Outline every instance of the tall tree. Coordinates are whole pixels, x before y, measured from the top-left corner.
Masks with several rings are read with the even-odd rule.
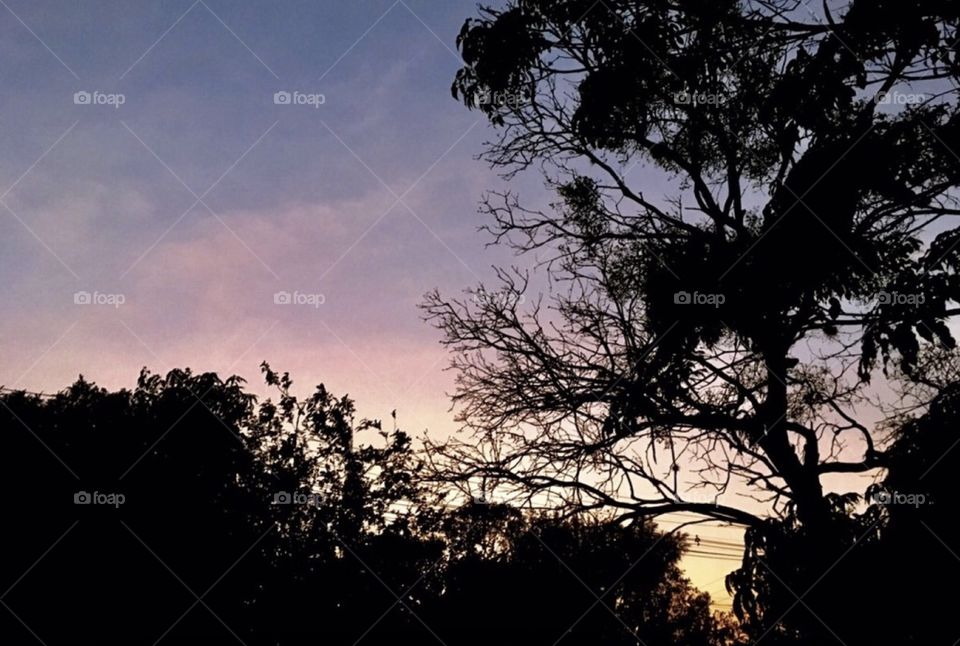
[[[509,175],[538,165],[559,198],[550,210],[526,208],[513,193],[492,193],[483,202],[493,238],[541,261],[551,282],[548,296],[523,300],[532,276],[516,270],[500,271],[501,284],[458,300],[430,294],[424,307],[454,351],[460,416],[481,440],[433,447],[448,479],[477,480],[580,509],[606,506],[632,517],[683,511],[759,527],[758,505],[734,505],[724,493],[749,493],[780,514],[791,510],[808,532],[827,537],[842,500],[831,498],[824,478],[879,469],[886,461],[872,417],[862,415],[872,377],[895,361],[909,377],[924,344],[955,344],[947,325],[960,295],[960,230],[952,225],[960,176],[960,115],[956,94],[960,75],[960,5],[942,0],[824,2],[815,7],[791,0],[513,0],[467,21],[457,41],[464,63],[453,85],[453,96],[484,113],[500,135],[485,151],[488,160]]]
[[[843,549],[842,558],[835,558],[827,574],[817,558],[809,558],[810,536],[794,515],[768,520],[763,527],[748,531],[746,553],[742,566],[728,577],[728,587],[736,592],[735,603],[744,628],[754,640],[768,644],[825,643],[868,644],[885,643],[914,644],[948,643],[957,639],[951,596],[942,594],[939,582],[953,577],[960,568],[956,553],[959,538],[955,520],[960,509],[955,494],[955,474],[960,462],[956,429],[960,420],[960,391],[958,354],[942,352],[922,352],[913,380],[897,394],[904,411],[920,406],[920,414],[906,414],[892,421],[884,478],[867,489],[870,506],[856,514],[853,496],[835,499],[835,534]],[[896,611],[877,612],[887,604]]]

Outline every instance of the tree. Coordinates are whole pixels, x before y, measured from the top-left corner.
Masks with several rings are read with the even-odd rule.
[[[7,533],[0,572],[5,591],[0,630],[10,643],[30,643],[32,630],[45,643],[127,643],[138,640],[179,639],[184,633],[211,645],[236,641],[222,623],[236,627],[245,599],[255,591],[255,579],[246,575],[264,567],[272,540],[269,487],[242,432],[253,410],[253,397],[244,391],[242,379],[174,370],[163,376],[142,372],[135,389],[110,392],[82,379],[50,398],[18,392],[0,394],[0,429],[4,443],[0,487],[10,494],[5,510]],[[202,596],[202,605],[191,592]]]
[[[335,397],[321,384],[303,401],[292,393],[293,383],[288,373],[276,373],[265,363],[261,365],[267,384],[277,389],[280,397],[260,403],[257,422],[251,428],[263,469],[282,483],[279,493],[289,493],[292,504],[278,507],[283,547],[267,569],[261,572],[258,593],[249,600],[258,641],[296,644],[322,637],[327,643],[350,644],[390,639],[422,640],[430,637],[419,620],[392,596],[422,581],[435,567],[442,555],[443,542],[428,536],[423,527],[429,527],[434,515],[426,503],[432,499],[418,478],[421,467],[408,435],[399,429],[384,431],[381,420],[357,419],[354,402],[347,396]],[[410,605],[419,606],[436,593],[426,585],[417,585]],[[371,443],[364,436],[375,433],[379,438]],[[383,612],[397,606],[396,612]]]
[[[442,573],[444,591],[436,606],[436,626],[449,627],[447,634],[457,634],[453,627],[471,625],[470,634],[461,634],[457,643],[478,645],[501,641],[522,644],[676,644],[721,646],[733,642],[739,633],[721,617],[711,617],[709,595],[695,591],[676,564],[686,544],[680,536],[659,534],[649,521],[622,525],[585,518],[564,519],[546,514],[529,515],[507,505],[470,503],[450,512],[444,519],[444,532],[451,556]]]
[[[837,475],[875,472],[887,465],[880,411],[870,400],[894,366],[908,380],[917,378],[918,357],[928,348],[955,346],[947,322],[959,312],[960,229],[953,226],[960,169],[959,49],[960,6],[936,0],[824,2],[815,9],[789,0],[550,0],[514,0],[466,22],[457,41],[464,63],[453,84],[454,97],[485,114],[498,133],[484,157],[508,177],[538,164],[558,200],[548,209],[526,207],[512,192],[490,193],[482,203],[493,239],[535,259],[549,282],[531,299],[537,271],[502,269],[498,287],[480,287],[461,300],[430,293],[423,307],[454,353],[459,416],[475,437],[433,446],[438,477],[578,510],[606,508],[628,519],[684,511],[765,531],[765,514],[797,523],[809,537],[804,554],[821,574],[846,548],[844,527],[853,498],[824,484]]]
[[[834,560],[828,581],[816,560],[797,557],[809,553],[812,538],[793,513],[782,519],[768,519],[762,528],[749,531],[743,565],[728,577],[728,587],[735,592],[743,629],[755,640],[771,644],[821,643],[874,644],[878,643],[927,644],[956,640],[951,597],[940,593],[939,581],[953,577],[960,567],[954,548],[959,538],[955,521],[958,511],[954,477],[960,458],[956,450],[956,429],[960,419],[960,388],[957,353],[931,352],[921,354],[914,381],[898,394],[908,409],[922,403],[922,413],[893,419],[884,478],[867,489],[868,508],[854,512],[854,496],[833,497],[837,540],[846,551],[844,558]],[[803,604],[796,599],[803,592]]]
[[[680,641],[695,646],[724,646],[734,633],[710,614],[709,597],[693,589],[676,567],[684,546],[681,538],[659,534],[646,522],[625,526],[537,517],[501,505],[451,507],[421,479],[422,464],[407,435],[376,420],[357,420],[353,402],[319,386],[304,400],[294,395],[291,377],[262,365],[266,381],[279,396],[260,400],[244,390],[243,380],[176,369],[163,376],[143,372],[134,390],[109,392],[82,379],[52,397],[0,391],[0,489],[7,493],[0,626],[3,643],[85,644],[134,642],[273,645],[429,643],[437,637],[450,644],[521,640],[525,643],[587,643],[636,644],[636,635],[652,646]],[[616,617],[596,601],[585,585],[603,598]]]

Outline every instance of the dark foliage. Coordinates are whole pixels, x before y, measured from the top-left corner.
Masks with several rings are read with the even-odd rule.
[[[548,208],[526,208],[513,193],[492,193],[482,203],[493,239],[535,259],[550,287],[535,296],[530,273],[502,270],[498,289],[481,287],[462,300],[429,294],[423,308],[454,351],[458,411],[472,438],[437,444],[435,465],[450,480],[530,498],[550,496],[571,511],[604,508],[631,519],[681,511],[744,526],[748,536],[745,565],[729,579],[738,612],[755,638],[783,643],[953,643],[947,609],[929,584],[932,572],[953,564],[949,485],[956,433],[954,386],[925,393],[906,417],[902,401],[875,393],[924,383],[924,356],[956,349],[950,322],[960,311],[960,204],[960,5],[954,0],[860,0],[807,3],[796,0],[509,0],[479,9],[457,39],[464,63],[453,82],[453,97],[484,114],[497,132],[484,157],[507,176],[536,167],[559,198]],[[872,493],[931,498],[929,505],[872,505],[864,514],[858,476],[882,479]],[[877,616],[884,601],[895,609]]]
[[[861,645],[884,643],[919,645],[953,642],[958,638],[951,595],[941,593],[960,572],[960,558],[953,547],[960,542],[956,521],[959,510],[954,475],[960,464],[960,454],[955,450],[960,419],[960,387],[953,372],[949,381],[932,385],[938,392],[923,414],[904,421],[895,429],[887,454],[891,459],[884,479],[867,490],[867,508],[854,514],[857,496],[831,497],[833,512],[829,543],[805,529],[794,514],[749,530],[744,566],[728,577],[728,587],[735,592],[739,614],[747,618],[742,627],[754,638],[770,644],[844,643]]]
[[[733,631],[712,619],[708,597],[693,590],[675,566],[683,545],[677,537],[659,535],[647,524],[618,525],[526,515],[505,505],[473,504],[447,509],[439,495],[423,487],[419,459],[406,435],[375,420],[356,421],[352,401],[331,395],[322,385],[303,402],[292,395],[290,378],[264,367],[267,383],[279,390],[277,399],[257,402],[239,380],[175,370],[163,377],[143,372],[134,391],[107,392],[83,380],[50,398],[9,391],[0,395],[0,429],[4,443],[0,489],[6,493],[4,555],[0,567],[4,590],[0,626],[3,644],[181,643],[226,644],[383,643],[508,644],[599,643],[720,645]]]

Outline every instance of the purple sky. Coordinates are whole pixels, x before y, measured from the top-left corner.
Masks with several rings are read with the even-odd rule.
[[[452,295],[490,275],[490,264],[517,261],[502,250],[486,249],[475,207],[484,190],[504,185],[476,156],[491,133],[484,121],[451,99],[449,87],[460,62],[452,47],[460,24],[476,10],[470,1],[244,2],[169,0],[144,6],[123,2],[86,4],[5,0],[0,15],[3,87],[0,129],[0,266],[6,279],[0,287],[0,385],[54,391],[81,374],[107,387],[131,386],[142,365],[161,372],[176,366],[244,375],[259,389],[259,361],[290,372],[303,392],[322,380],[335,392],[352,394],[363,416],[383,417],[396,407],[403,428],[442,434],[453,429],[447,396],[453,382],[437,332],[422,322],[416,305],[434,287]],[[545,199],[539,178],[532,174],[511,184],[533,203]],[[316,96],[299,105],[275,104],[277,91]],[[302,305],[275,305],[276,292],[299,293]],[[76,292],[87,292],[105,304],[75,305]]]
[[[452,100],[449,87],[460,63],[453,44],[463,21],[477,12],[474,0],[250,0],[66,3],[53,0],[0,0],[0,237],[0,385],[51,392],[83,376],[109,388],[131,387],[143,365],[158,373],[177,367],[244,376],[261,393],[260,361],[292,374],[301,395],[322,381],[335,393],[352,395],[362,417],[384,417],[397,408],[399,425],[413,434],[445,435],[455,429],[447,395],[454,384],[438,332],[423,322],[416,304],[434,287],[451,296],[493,275],[490,266],[525,262],[503,249],[487,248],[476,206],[485,190],[502,189],[506,184],[475,157],[493,134],[479,115]],[[729,563],[700,561],[688,566],[695,582],[720,596]],[[529,207],[549,201],[536,171],[509,183]],[[665,187],[656,176],[638,167],[633,176],[653,192]],[[296,294],[303,304],[275,304],[277,292]],[[736,531],[706,530],[702,536],[734,540]],[[288,92],[300,105],[274,103],[276,92]],[[86,293],[103,304],[76,304]]]

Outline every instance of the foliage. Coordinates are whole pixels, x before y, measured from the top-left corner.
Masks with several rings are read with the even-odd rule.
[[[454,352],[459,416],[475,437],[435,448],[437,466],[450,481],[484,481],[511,494],[565,500],[571,509],[605,507],[631,517],[686,511],[749,526],[763,525],[763,508],[783,517],[790,509],[813,531],[829,532],[834,507],[823,482],[835,474],[875,472],[886,461],[861,411],[878,371],[896,369],[912,379],[922,350],[955,345],[947,323],[960,296],[956,191],[960,179],[959,14],[955,3],[936,1],[822,3],[817,9],[789,0],[609,0],[514,0],[466,22],[457,41],[464,61],[453,84],[453,96],[486,115],[499,134],[484,156],[509,176],[537,164],[559,199],[549,210],[529,209],[512,193],[493,193],[483,201],[492,236],[522,254],[535,255],[549,282],[548,293],[529,297],[530,274],[500,271],[502,299],[453,299],[430,293],[423,307]],[[706,504],[688,494],[695,485],[719,504]],[[732,502],[738,493],[763,504]]]
[[[20,392],[0,392],[0,429],[6,442],[0,472],[7,497],[7,557],[0,561],[0,574],[8,587],[0,631],[12,643],[28,643],[31,630],[47,644],[155,642],[221,644],[381,643],[442,641],[451,644],[488,644],[513,631],[517,643],[624,643],[718,645],[728,641],[732,627],[712,617],[707,596],[694,590],[676,567],[684,545],[679,537],[658,534],[648,523],[624,525],[534,516],[503,505],[452,506],[422,475],[422,461],[407,435],[376,420],[356,420],[354,403],[320,386],[303,401],[293,394],[290,377],[263,365],[265,380],[278,397],[260,400],[245,390],[243,380],[176,369],[163,376],[142,372],[135,390],[110,392],[83,380],[49,398]]]

